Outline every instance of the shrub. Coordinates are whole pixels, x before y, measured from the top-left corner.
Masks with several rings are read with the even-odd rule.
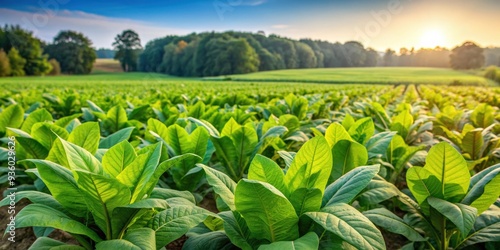
[[[7,76],[9,76],[11,71],[10,64],[7,54],[2,50],[0,50],[0,77]]]
[[[22,58],[21,56],[16,48],[11,48],[8,54],[8,56],[11,68],[11,75],[14,76],[23,76],[25,75],[24,66],[26,63],[26,59]]]
[[[491,66],[487,68],[486,69],[484,77],[486,77],[488,79],[495,80],[497,75],[500,75],[498,74],[497,73],[497,69],[498,71],[497,67],[493,66]]]
[[[61,74],[61,70],[59,62],[55,59],[50,59],[49,62],[52,67],[52,70],[47,74],[50,75],[59,75]]]

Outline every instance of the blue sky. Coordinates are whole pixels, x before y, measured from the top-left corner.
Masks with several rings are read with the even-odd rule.
[[[137,31],[141,37],[144,45],[149,40],[171,34],[187,34],[192,32],[236,30],[254,32],[263,31],[297,39],[308,38],[344,42],[352,40],[359,40],[366,46],[381,50],[391,47],[397,50],[401,47],[428,47],[439,46],[452,47],[467,40],[473,40],[484,46],[500,46],[500,33],[493,31],[494,27],[500,27],[500,1],[494,0],[360,0],[343,1],[333,0],[302,1],[296,0],[188,0],[146,1],[90,0],[86,1],[66,0],[38,0],[10,1],[0,0],[0,24],[17,24],[34,31],[37,36],[49,42],[60,30],[70,29],[82,32],[90,38],[96,47],[110,47],[115,35],[125,29],[131,28]]]

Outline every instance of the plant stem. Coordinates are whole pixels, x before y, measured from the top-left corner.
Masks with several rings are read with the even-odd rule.
[[[81,236],[76,234],[71,234],[85,249],[89,250],[93,250],[95,248],[89,243],[91,242],[89,242]]]

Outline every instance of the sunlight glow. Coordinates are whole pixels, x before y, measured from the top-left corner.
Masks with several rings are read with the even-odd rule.
[[[419,45],[422,48],[434,48],[437,46],[444,46],[446,42],[445,36],[442,30],[438,29],[430,29],[425,31],[422,35],[420,40]]]

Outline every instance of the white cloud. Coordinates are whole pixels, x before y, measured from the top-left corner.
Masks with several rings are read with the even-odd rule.
[[[267,2],[267,0],[243,0],[241,5],[254,6],[258,6],[263,4]]]
[[[276,29],[286,29],[290,27],[289,25],[281,24],[278,24],[271,26],[271,28]]]
[[[191,31],[184,30],[165,27],[158,27],[153,24],[129,19],[119,18],[111,18],[80,11],[62,10],[51,12],[46,12],[42,9],[30,12],[13,10],[12,9],[0,8],[0,17],[1,15],[0,25],[9,24],[19,24],[24,28],[33,31],[36,36],[46,41],[52,41],[59,31],[64,30],[73,30],[81,32],[91,39],[95,47],[103,47],[110,48],[115,36],[122,31],[126,29],[131,29],[137,32],[141,39],[143,46],[150,40],[172,34],[182,35],[190,33]]]

